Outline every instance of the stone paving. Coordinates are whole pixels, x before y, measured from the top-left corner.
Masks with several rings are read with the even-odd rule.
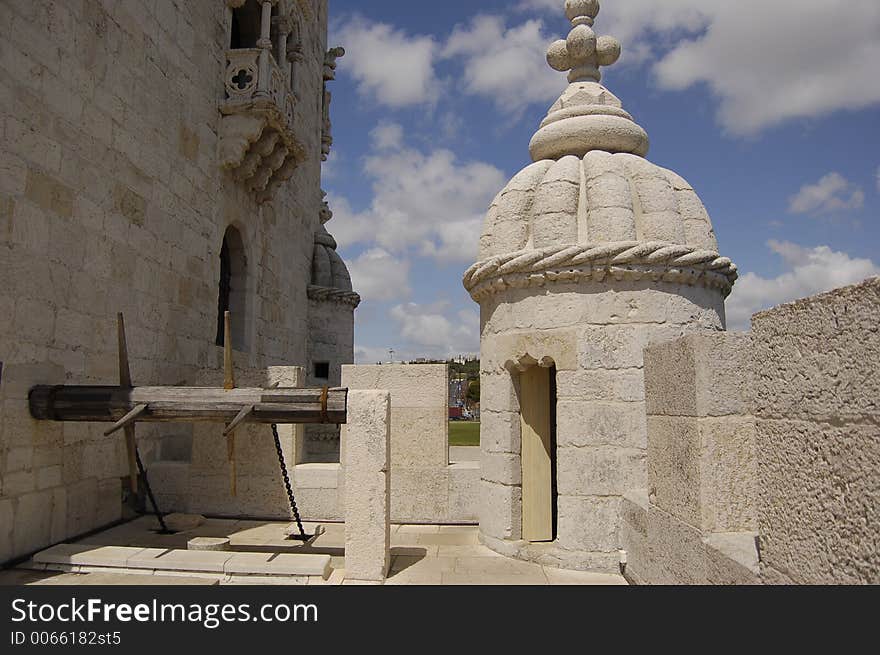
[[[143,517],[81,540],[77,544],[107,547],[185,549],[188,540],[200,536],[230,537],[232,549],[238,553],[308,553],[330,555],[332,571],[326,580],[261,576],[247,577],[203,572],[195,573],[185,572],[154,574],[115,567],[112,571],[90,570],[86,573],[29,570],[40,566],[32,561],[14,570],[0,571],[0,584],[86,584],[112,585],[117,584],[305,584],[342,585],[355,583],[345,579],[344,528],[343,524],[323,524],[325,531],[309,547],[284,538],[291,524],[276,522],[210,519],[200,527],[173,535],[160,535],[155,532],[155,519]],[[622,585],[627,583],[620,575],[562,570],[500,556],[479,543],[477,527],[472,526],[391,525],[392,561],[386,585]],[[317,524],[305,524],[306,531],[313,532]]]

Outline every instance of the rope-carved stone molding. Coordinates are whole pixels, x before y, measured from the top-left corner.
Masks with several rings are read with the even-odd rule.
[[[335,302],[356,308],[360,304],[361,298],[357,293],[333,288],[310,285],[307,291],[309,299],[321,302]]]
[[[493,257],[475,264],[464,273],[463,284],[477,303],[486,297],[509,288],[526,288],[554,282],[571,283],[589,279],[601,282],[609,276],[617,280],[636,280],[647,279],[719,288],[726,297],[738,277],[738,269],[732,261],[716,252],[668,242],[644,242],[627,241],[596,244],[581,244],[520,251]]]

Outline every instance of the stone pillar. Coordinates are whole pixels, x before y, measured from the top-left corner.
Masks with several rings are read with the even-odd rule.
[[[348,394],[348,423],[342,429],[345,486],[345,566],[347,579],[379,582],[384,580],[390,564],[390,429],[391,407],[390,393],[386,391],[353,391]]]
[[[748,393],[751,388],[746,364],[751,344],[749,335],[730,333],[693,335],[644,349],[648,441],[648,487],[647,528],[649,564],[628,557],[629,564],[643,579],[662,584],[698,584],[720,581],[711,566],[711,550],[729,551],[729,546],[737,546],[744,576],[736,581],[747,581],[747,570],[755,567],[754,539],[756,535],[756,485],[755,420],[748,410]],[[712,548],[707,547],[711,535],[726,535]]]

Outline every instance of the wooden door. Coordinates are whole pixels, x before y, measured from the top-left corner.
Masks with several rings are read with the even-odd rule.
[[[521,426],[522,444],[521,456],[522,470],[522,531],[524,540],[530,542],[545,542],[554,540],[554,458],[552,432],[552,413],[551,370],[535,366],[522,373],[520,379]]]

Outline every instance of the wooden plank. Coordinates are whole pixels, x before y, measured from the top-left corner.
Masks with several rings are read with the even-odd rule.
[[[550,382],[548,369],[535,366],[520,374],[520,392],[522,443],[521,459],[522,467],[522,524],[523,540],[530,542],[545,542],[553,540],[552,460],[551,445]]]
[[[261,388],[225,390],[217,388],[175,387],[138,387],[134,388],[87,386],[37,386],[32,389],[29,397],[32,417],[44,420],[94,422],[116,422],[140,405],[150,406],[136,418],[141,422],[232,422],[244,407],[255,406],[250,422],[287,424],[308,423],[321,423],[323,416],[321,398],[323,389],[270,390]],[[347,389],[333,389],[328,391],[326,416],[329,423],[342,424],[346,422]]]
[[[235,388],[234,371],[232,349],[231,322],[231,314],[227,310],[224,315],[224,390],[231,390]]]

